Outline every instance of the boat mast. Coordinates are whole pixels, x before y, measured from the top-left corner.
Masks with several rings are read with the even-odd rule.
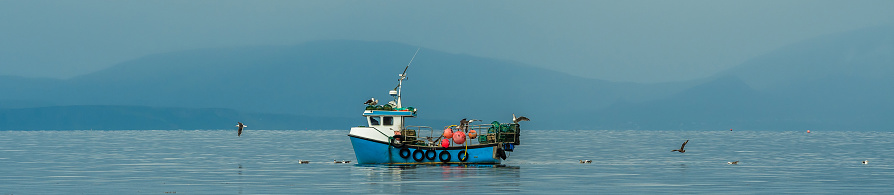
[[[398,108],[403,107],[402,105],[401,98],[401,91],[402,81],[406,79],[406,72],[417,54],[420,48],[417,48],[417,49],[410,61],[403,72],[404,73],[399,74],[399,82],[398,86],[393,89],[397,91],[396,103]]]

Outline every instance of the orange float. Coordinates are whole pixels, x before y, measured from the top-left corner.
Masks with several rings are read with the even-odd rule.
[[[452,138],[454,133],[453,133],[452,129],[448,127],[447,129],[446,127],[443,134],[444,138],[448,139]]]

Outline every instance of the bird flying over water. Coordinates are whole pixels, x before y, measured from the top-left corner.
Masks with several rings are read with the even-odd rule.
[[[514,113],[513,115],[513,123],[518,123],[520,121],[530,121],[527,117],[523,116],[519,117],[516,117]]]
[[[374,99],[376,98],[372,98],[368,100],[363,104],[372,105],[377,105],[378,100]]]
[[[238,134],[236,135],[241,137],[242,132],[244,127],[248,127],[246,126],[242,123],[240,122],[236,122],[239,123],[235,126],[238,128]]]
[[[689,140],[686,140],[682,145],[680,149],[671,150],[673,151],[671,152],[677,151],[681,153],[685,153],[685,152],[684,148],[686,144],[687,144]]]

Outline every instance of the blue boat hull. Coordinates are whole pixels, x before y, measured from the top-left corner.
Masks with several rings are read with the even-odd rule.
[[[456,146],[447,148],[435,147],[413,146],[394,147],[384,142],[376,141],[353,136],[349,135],[357,160],[359,164],[500,164],[502,160],[493,158],[495,144],[487,145],[479,145],[466,147],[462,146]],[[435,153],[433,160],[427,157],[425,153],[432,149]],[[462,161],[460,154],[464,151],[469,155]],[[404,155],[407,158],[401,157],[401,150],[405,148],[410,152],[405,151]]]

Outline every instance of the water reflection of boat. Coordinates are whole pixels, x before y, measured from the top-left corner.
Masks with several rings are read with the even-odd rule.
[[[355,127],[351,128],[349,135],[358,163],[365,164],[499,164],[508,157],[508,153],[514,150],[515,145],[519,144],[519,135],[520,129],[518,123],[500,123],[496,121],[488,124],[466,125],[463,129],[452,126],[447,127],[444,134],[436,133],[434,129],[428,126],[405,126],[406,119],[416,117],[417,108],[411,107],[403,107],[401,100],[401,91],[402,81],[406,79],[408,64],[403,73],[399,75],[399,84],[388,94],[395,99],[384,105],[369,104],[362,115],[367,120],[367,126]],[[454,136],[453,131],[457,132]]]
[[[482,165],[484,164],[444,165],[390,165],[386,166],[366,164],[360,164],[352,167],[351,175],[362,176],[355,178],[357,182],[365,184],[373,184],[356,192],[393,194],[422,193],[431,192],[430,189],[440,189],[449,186],[466,189],[479,188],[485,186],[489,189],[493,189],[505,193],[520,192],[521,182],[520,176],[521,168],[517,166],[507,166],[502,164]]]

